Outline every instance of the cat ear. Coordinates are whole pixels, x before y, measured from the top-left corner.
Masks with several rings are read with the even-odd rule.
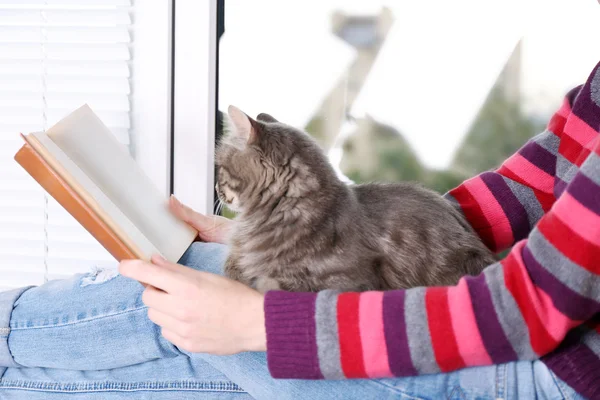
[[[258,120],[270,123],[280,122],[270,115],[265,113],[261,113],[257,115],[257,120]]]
[[[257,137],[257,133],[258,123],[251,118],[243,112],[238,108],[232,105],[230,105],[228,109],[228,114],[233,125],[233,130],[236,135],[245,139],[247,143],[251,143],[255,141]]]

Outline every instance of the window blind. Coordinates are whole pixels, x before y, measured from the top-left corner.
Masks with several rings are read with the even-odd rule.
[[[84,103],[88,103],[123,144],[129,145],[131,112],[130,105],[131,86],[132,20],[135,9],[130,0],[32,0],[12,1],[0,0],[0,290],[27,285],[37,285],[49,280],[64,277],[93,268],[116,264],[115,260],[13,160],[14,154],[23,143],[18,134],[44,130]]]

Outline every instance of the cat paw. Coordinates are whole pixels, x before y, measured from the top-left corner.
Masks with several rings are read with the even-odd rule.
[[[275,279],[268,277],[260,277],[258,278],[257,278],[254,285],[256,290],[263,294],[271,290],[281,290],[281,288],[279,284]]]

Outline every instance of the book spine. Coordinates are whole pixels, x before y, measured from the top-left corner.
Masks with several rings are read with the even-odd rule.
[[[40,185],[49,194],[93,236],[117,261],[138,258],[86,204],[70,187],[43,159],[29,144],[24,144],[16,154],[14,158]]]

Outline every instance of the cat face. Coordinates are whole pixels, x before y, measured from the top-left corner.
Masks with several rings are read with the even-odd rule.
[[[216,191],[220,200],[228,206],[232,211],[241,212],[249,205],[266,196],[268,192],[280,186],[280,171],[289,159],[291,155],[289,151],[290,144],[283,125],[278,123],[274,118],[261,113],[262,120],[255,120],[249,117],[236,107],[230,106],[228,112],[227,133],[218,147],[216,156],[217,178]]]
[[[243,212],[255,207],[272,203],[283,196],[295,196],[305,192],[310,184],[315,185],[318,171],[313,164],[328,162],[316,143],[305,133],[279,122],[268,114],[259,114],[255,121],[236,107],[230,106],[228,110],[227,132],[217,148],[216,157],[217,178],[216,189],[219,199],[235,212]]]

